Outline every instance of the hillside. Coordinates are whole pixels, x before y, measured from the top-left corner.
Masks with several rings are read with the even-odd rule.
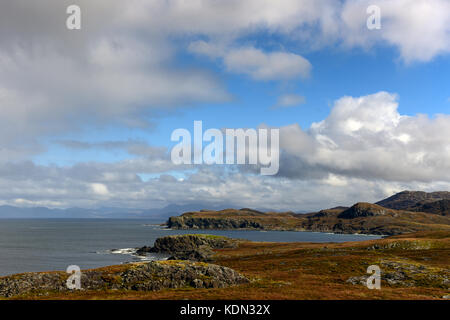
[[[338,207],[308,214],[296,214],[292,212],[277,213],[272,211],[266,213],[249,209],[229,209],[218,211],[206,211],[188,212],[176,217],[168,218],[167,227],[175,229],[244,229],[298,231],[311,231],[341,233],[355,233],[389,235],[393,235],[419,231],[450,230],[450,217],[428,213],[389,209],[375,204],[363,203],[358,203],[350,207]]]
[[[424,212],[437,214],[444,215],[450,215],[450,200],[446,199],[445,200],[441,200],[432,202],[424,203],[418,203],[416,206],[409,209],[411,211]]]
[[[375,204],[363,203],[358,203],[349,208],[344,210],[340,209],[323,210],[317,213],[307,215],[303,218],[305,230],[341,233],[357,233],[370,234],[393,235],[421,231],[444,230],[450,230],[450,218],[428,213],[388,209]]]

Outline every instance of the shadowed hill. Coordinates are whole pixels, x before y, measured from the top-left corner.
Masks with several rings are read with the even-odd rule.
[[[403,191],[392,196],[382,200],[376,203],[376,204],[387,208],[399,210],[409,210],[420,207],[422,205],[438,201],[445,200],[450,200],[450,192],[445,191],[433,192],[429,193],[421,191]],[[421,211],[419,210],[413,210],[416,211]]]
[[[444,191],[434,192],[428,193],[420,191],[403,191],[376,203],[376,204],[386,208],[398,210],[405,210],[417,212],[424,212],[442,215],[450,215],[450,192]]]
[[[450,200],[446,199],[442,200],[425,203],[419,202],[416,206],[409,209],[410,211],[424,212],[443,215],[449,216],[450,214]]]

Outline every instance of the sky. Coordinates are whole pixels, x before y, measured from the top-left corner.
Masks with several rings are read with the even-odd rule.
[[[450,0],[252,0],[240,1],[172,0],[88,1],[16,0],[0,3],[0,204],[20,206],[46,206],[54,208],[87,207],[157,208],[172,204],[202,203],[206,206],[243,207],[277,210],[310,211],[362,201],[373,202],[403,190],[437,191],[450,189]],[[185,128],[192,131],[195,120],[202,120],[204,128],[276,128],[280,130],[280,168],[275,176],[263,176],[250,165],[174,165],[169,154],[175,143],[170,138],[174,129]],[[68,30],[66,8],[74,3],[81,8],[81,30]],[[380,7],[381,28],[370,30],[367,26],[369,5]]]

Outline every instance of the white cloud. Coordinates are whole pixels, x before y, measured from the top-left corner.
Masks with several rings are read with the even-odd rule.
[[[302,0],[266,1],[250,0],[245,2],[239,1],[229,1],[222,3],[207,1],[198,1],[193,4],[187,4],[181,1],[172,1],[167,12],[163,10],[159,11],[161,18],[167,14],[174,23],[172,27],[216,38],[238,37],[259,30],[266,30],[271,33],[281,34],[301,43],[305,42],[314,49],[321,48],[336,44],[351,48],[356,47],[370,49],[379,44],[392,46],[398,49],[401,57],[405,62],[422,61],[429,61],[438,55],[450,53],[450,3],[446,0],[347,0],[343,1],[327,0]],[[367,30],[366,23],[368,16],[366,10],[369,5],[378,5],[381,9],[382,30]]]
[[[290,107],[297,106],[301,104],[304,104],[306,101],[305,97],[297,94],[284,94],[279,97],[276,104],[274,108],[286,107]]]
[[[16,205],[20,207],[59,207],[64,205],[64,203],[63,202],[55,201],[45,201],[47,200],[41,201],[30,201],[25,199],[19,198],[15,199],[14,199],[9,203]]]
[[[450,2],[446,0],[399,0],[395,1],[383,0],[364,0],[362,1],[346,1],[341,13],[344,30],[344,41],[347,45],[370,47],[377,43],[382,42],[392,45],[399,49],[401,56],[406,62],[419,61],[428,61],[441,54],[448,54],[450,50]],[[378,5],[381,10],[381,18],[382,26],[380,31],[365,31],[360,27],[366,22],[366,18],[361,15],[369,5]]]
[[[227,71],[239,74],[246,74],[256,80],[287,80],[301,77],[306,79],[309,75],[312,67],[309,61],[301,56],[296,54],[285,52],[271,52],[267,53],[253,47],[228,48],[218,44],[207,43],[204,41],[195,41],[189,45],[189,50],[194,53],[201,54],[214,58],[222,58]]]
[[[448,54],[450,50],[450,3],[445,0],[368,0],[358,1],[312,0],[184,1],[180,0],[160,1],[98,1],[78,0],[83,13],[82,30],[74,32],[65,28],[65,10],[71,1],[42,0],[38,2],[16,0],[2,3],[0,13],[0,125],[6,133],[0,136],[1,161],[22,159],[44,150],[38,141],[41,137],[74,131],[86,124],[111,124],[132,127],[145,127],[155,110],[226,101],[230,99],[230,95],[218,79],[210,72],[197,68],[187,68],[176,64],[179,51],[187,48],[173,39],[193,40],[201,38],[207,41],[197,43],[197,51],[210,56],[219,57],[228,71],[247,75],[256,80],[283,80],[309,76],[311,64],[298,53],[289,52],[283,48],[261,49],[240,40],[262,33],[275,35],[308,51],[341,44],[346,47],[372,48],[379,44],[388,44],[398,49],[404,61],[428,61],[439,55]],[[367,31],[365,8],[370,4],[380,5],[382,12],[382,30]]]
[[[132,150],[136,158],[112,163],[88,162],[65,167],[57,166],[39,166],[30,162],[10,163],[0,166],[0,191],[3,203],[29,205],[33,203],[55,204],[59,207],[81,206],[88,207],[109,206],[146,208],[159,207],[172,203],[208,203],[214,205],[228,204],[239,207],[269,208],[283,210],[314,210],[337,205],[350,205],[356,201],[376,201],[404,189],[432,191],[432,190],[450,190],[450,115],[440,115],[430,118],[424,115],[404,116],[398,113],[398,97],[394,94],[380,92],[375,94],[361,97],[344,97],[336,101],[330,115],[325,119],[312,125],[308,130],[303,130],[296,124],[280,128],[280,142],[282,149],[279,175],[274,177],[247,174],[248,167],[231,168],[227,166],[174,166],[165,150],[134,141],[78,144],[70,141],[66,147],[86,148],[99,147]],[[144,180],[140,178],[142,174],[151,176]]]
[[[253,48],[240,48],[229,52],[224,58],[224,62],[228,70],[232,72],[248,74],[249,75],[256,80],[280,80],[293,79],[299,76],[305,78],[309,76],[311,68],[309,61],[302,57],[293,53],[277,52],[265,53],[260,50]]]
[[[329,176],[325,179],[321,181],[324,181],[322,182],[331,186],[341,187],[346,186],[348,185],[348,181],[345,177],[341,177],[334,174],[329,174]]]
[[[280,163],[280,174],[288,177],[324,179],[330,174],[346,177],[392,181],[413,181],[430,182],[439,180],[450,181],[450,115],[437,115],[430,119],[427,115],[405,116],[398,114],[397,95],[382,92],[376,94],[360,97],[344,97],[336,101],[330,115],[322,121],[312,124],[310,130],[304,131],[296,125],[280,128],[280,145],[285,152]]]
[[[374,202],[392,194],[406,189],[425,190],[450,190],[450,181],[437,180],[431,183],[386,181],[352,177],[331,174],[321,179],[292,179],[285,177],[268,177],[257,175],[248,175],[236,171],[228,172],[222,167],[204,167],[193,173],[187,174],[185,179],[169,178],[167,174],[163,174],[158,178],[152,178],[147,181],[129,177],[124,173],[141,170],[130,163],[119,168],[113,164],[87,164],[73,168],[33,166],[21,166],[23,175],[19,174],[18,167],[8,176],[0,174],[0,190],[3,204],[22,205],[30,206],[39,204],[54,207],[102,207],[156,208],[172,203],[184,204],[199,203],[214,205],[300,211],[316,210],[339,205],[350,205],[357,201]],[[107,172],[113,172],[116,176],[113,180],[108,177]]]
[[[124,144],[102,144],[103,148],[124,148],[136,158],[113,163],[79,163],[71,167],[41,166],[22,160],[44,151],[40,139],[74,132],[84,125],[146,126],[155,111],[191,106],[195,104],[227,101],[231,96],[212,72],[199,68],[185,68],[176,58],[188,50],[216,59],[230,72],[243,74],[255,80],[285,80],[308,77],[312,65],[298,53],[334,47],[371,49],[386,44],[398,49],[400,58],[406,62],[427,61],[450,52],[450,2],[445,0],[352,1],[318,0],[141,1],[78,0],[85,18],[80,32],[70,32],[65,27],[65,9],[72,1],[39,0],[15,0],[1,2],[0,19],[0,192],[4,203],[27,205],[38,204],[56,206],[109,206],[154,207],[170,203],[201,201],[281,209],[317,209],[338,204],[350,204],[356,200],[374,201],[402,189],[450,189],[450,116],[440,115],[430,118],[424,115],[405,116],[398,113],[398,96],[384,92],[359,98],[347,97],[337,100],[329,117],[304,130],[295,124],[281,128],[282,159],[279,176],[270,178],[213,168],[201,168],[183,178],[172,179],[166,174],[193,168],[174,166],[163,150],[131,141]],[[282,47],[261,47],[245,39],[262,33],[276,36],[298,46],[298,52],[290,52]],[[366,28],[366,6],[376,4],[382,8],[382,30],[371,31]],[[280,105],[291,105],[301,97],[281,96]],[[157,178],[142,181],[138,174],[167,173]],[[100,147],[88,143],[77,147],[85,148]]]
[[[0,103],[0,125],[5,132],[0,138],[0,161],[15,161],[43,151],[38,141],[41,137],[72,132],[86,125],[111,125],[134,127],[147,127],[154,111],[190,106],[199,103],[227,102],[231,96],[211,72],[197,68],[173,67],[175,50],[174,45],[164,36],[158,35],[140,34],[137,27],[118,18],[122,5],[114,4],[107,5],[106,1],[91,2],[81,1],[80,5],[86,19],[80,32],[68,31],[65,27],[65,11],[64,2],[44,1],[37,3],[25,3],[20,0],[13,3],[2,3],[0,13]]]
[[[106,185],[99,183],[93,183],[90,185],[93,192],[97,195],[103,196],[107,196],[109,195],[109,191]]]

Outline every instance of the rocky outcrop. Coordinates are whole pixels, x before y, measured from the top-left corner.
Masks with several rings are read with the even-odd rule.
[[[258,222],[242,218],[219,218],[197,217],[190,217],[181,216],[177,217],[170,217],[167,223],[167,228],[178,229],[264,229],[264,225]]]
[[[432,287],[448,289],[450,286],[450,269],[433,268],[415,263],[391,261],[380,261],[379,265],[381,269],[381,278],[382,282],[381,285],[408,287]],[[360,284],[365,286],[369,275],[365,276],[354,276],[347,279],[347,283],[355,285]]]
[[[146,252],[161,253],[170,254],[171,256],[168,260],[181,260],[204,261],[211,261],[214,254],[213,249],[233,248],[237,246],[237,241],[229,238],[219,236],[207,235],[194,235],[178,235],[162,237],[157,239],[153,247],[145,247],[138,249],[137,253],[142,254]]]
[[[337,216],[338,218],[347,219],[352,219],[362,217],[367,217],[380,216],[385,215],[388,211],[389,210],[380,206],[368,203],[358,203],[347,209],[342,212]]]
[[[230,268],[211,264],[187,261],[154,261],[150,262],[130,264],[119,266],[83,271],[81,277],[81,290],[124,290],[151,291],[169,288],[183,288],[187,287],[200,288],[221,288],[248,282],[248,279]],[[61,272],[50,272],[46,273],[28,273],[9,276],[0,278],[0,297],[10,297],[30,294],[37,295],[46,295],[50,293],[71,291],[66,284],[69,274]]]

